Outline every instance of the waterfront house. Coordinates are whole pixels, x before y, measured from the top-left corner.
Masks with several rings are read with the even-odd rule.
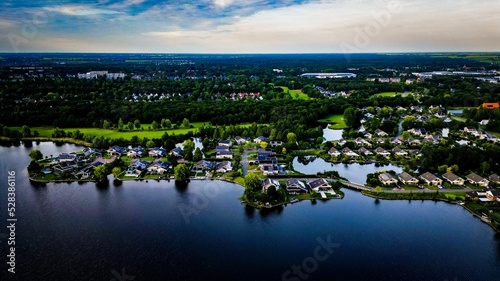
[[[391,155],[390,152],[389,152],[386,150],[380,147],[378,147],[375,149],[375,153],[379,155],[381,155],[385,157],[387,157]]]
[[[232,143],[231,141],[227,140],[221,140],[218,142],[218,146],[222,146],[231,147]]]
[[[397,184],[398,182],[398,180],[393,177],[393,176],[388,173],[382,173],[378,175],[378,177],[379,181],[384,185],[388,185]]]
[[[301,181],[291,178],[293,179],[287,179],[286,182],[286,189],[288,193],[292,194],[304,192],[308,192],[308,190],[305,184]]]
[[[145,150],[141,147],[135,147],[137,148],[133,148],[127,152],[127,157],[131,158],[135,158],[140,157],[142,156]]]
[[[374,154],[369,150],[363,147],[362,147],[357,151],[361,154],[366,156],[370,156]]]
[[[351,148],[346,147],[344,148],[343,148],[341,152],[343,152],[341,153],[350,157],[358,157],[359,155],[350,149]]]
[[[76,154],[72,153],[61,153],[57,158],[57,159],[59,163],[70,162],[74,162],[78,161],[79,157]]]
[[[170,168],[170,163],[166,162],[159,161],[155,163],[148,167],[147,166],[147,171],[152,174],[163,174],[167,172]]]
[[[279,189],[280,185],[278,181],[268,178],[262,182],[262,193],[267,193],[268,189],[272,186],[274,186],[276,189],[277,190]]]
[[[448,172],[442,175],[443,179],[447,180],[450,184],[458,186],[460,186],[464,185],[465,181],[464,179],[463,179],[451,172]]]
[[[432,174],[428,172],[427,172],[423,174],[419,177],[428,185],[437,186],[442,184],[442,179],[439,178]]]
[[[69,173],[73,172],[74,168],[75,167],[68,162],[61,162],[61,163],[54,166],[53,167],[54,174],[61,175],[65,173]]]
[[[142,171],[146,170],[150,163],[149,161],[142,160],[139,160],[132,162],[129,166],[126,173],[126,176],[138,176],[140,175]]]
[[[230,172],[233,170],[232,163],[229,161],[224,161],[216,164],[215,168],[215,172],[218,173],[225,173]]]
[[[492,182],[497,183],[495,184],[500,184],[500,176],[496,175],[498,174],[493,174],[489,177],[489,181]]]
[[[332,186],[326,180],[322,178],[318,178],[320,179],[310,180],[307,183],[310,189],[316,192],[325,191],[331,190]]]
[[[177,147],[175,148],[170,151],[170,155],[172,155],[176,157],[181,157],[183,156],[183,152],[182,149],[181,149]]]
[[[500,202],[500,191],[494,190],[490,190],[485,192],[486,198],[490,201],[496,201]]]
[[[216,159],[232,159],[233,157],[233,153],[231,151],[227,150],[223,151],[220,151],[216,153]]]
[[[328,152],[329,155],[333,157],[338,157],[342,154],[336,149],[337,148],[331,147]]]
[[[126,153],[126,148],[119,146],[115,145],[107,150],[108,155],[115,156],[121,156],[121,155]]]
[[[394,154],[400,156],[404,157],[408,156],[408,153],[399,147],[395,147],[393,150]]]
[[[486,192],[482,191],[474,191],[470,192],[466,192],[466,198],[468,198],[472,200],[477,200],[481,202],[487,202],[491,201],[486,197]]]
[[[480,186],[488,186],[489,182],[488,180],[474,173],[471,173],[466,177],[468,181],[472,184]]]
[[[199,170],[211,170],[215,168],[215,162],[213,162],[205,160],[200,160],[195,166],[196,169]]]
[[[414,177],[410,174],[406,172],[402,172],[398,177],[398,178],[403,184],[410,185],[417,185],[419,181],[418,179]]]

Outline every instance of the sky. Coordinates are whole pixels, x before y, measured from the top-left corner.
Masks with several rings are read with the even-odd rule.
[[[459,52],[463,51],[490,52],[500,51],[500,0],[205,0],[197,1],[181,0],[177,1],[129,0],[100,0],[96,1],[80,0],[3,0],[0,4],[0,52],[57,52],[164,53],[360,53],[383,52]]]

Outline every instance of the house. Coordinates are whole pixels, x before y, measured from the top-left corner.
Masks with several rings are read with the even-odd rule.
[[[333,157],[338,157],[342,154],[336,149],[337,148],[331,147],[328,152],[329,155]]]
[[[474,200],[476,199],[481,202],[486,202],[490,201],[486,196],[486,192],[478,191],[473,191],[471,192],[466,192],[466,197],[472,199],[470,200]]]
[[[419,112],[422,113],[423,111],[423,109],[419,106],[412,106],[409,108],[413,111]]]
[[[140,157],[142,156],[145,150],[141,147],[137,147],[132,149],[127,152],[127,157],[131,158],[135,158]]]
[[[460,186],[464,185],[465,181],[464,179],[463,179],[451,172],[448,172],[442,175],[443,179],[447,180],[450,184],[458,186]]]
[[[286,189],[288,193],[293,193],[308,192],[308,190],[306,186],[303,182],[296,179],[290,179],[286,180]]]
[[[112,155],[119,156],[126,153],[126,148],[115,145],[107,150],[108,155]]]
[[[403,143],[401,138],[399,137],[395,138],[397,137],[391,137],[390,139],[390,143],[394,145],[402,145]]]
[[[496,201],[500,202],[500,191],[494,190],[488,190],[490,191],[486,191],[485,194],[486,198],[490,201]]]
[[[259,144],[264,141],[266,140],[266,138],[262,136],[260,136],[256,138],[253,140],[254,143]]]
[[[272,186],[274,186],[276,189],[277,190],[279,189],[280,185],[278,181],[268,178],[262,182],[262,193],[267,193],[268,189]]]
[[[221,152],[230,151],[228,146],[216,146],[215,151],[216,153]]]
[[[55,174],[61,175],[61,174],[73,172],[74,168],[69,162],[61,162],[61,163],[56,165],[52,168]]]
[[[489,181],[492,182],[499,184],[500,184],[500,176],[497,175],[497,174],[493,174],[489,177]]]
[[[346,144],[348,142],[344,139],[339,139],[341,140],[338,140],[337,144],[338,142],[338,145],[342,146]]]
[[[221,151],[216,153],[216,159],[232,159],[233,157],[233,153],[231,151],[227,150],[225,151]]]
[[[363,137],[370,139],[371,139],[373,135],[370,133],[366,131],[363,133]]]
[[[222,161],[224,162],[220,162],[215,165],[215,172],[218,173],[225,173],[230,172],[233,170],[232,163],[229,161]]]
[[[385,132],[379,129],[376,129],[374,133],[376,135],[383,137],[384,137],[389,135]]]
[[[417,185],[419,181],[418,179],[414,177],[410,174],[406,172],[404,172],[398,176],[398,178],[403,184],[410,185]]]
[[[195,166],[196,169],[199,170],[211,170],[215,168],[217,163],[205,160],[202,160],[198,162],[197,163]]]
[[[230,146],[231,148],[232,142],[228,140],[221,140],[218,142],[218,146],[225,146],[229,148]]]
[[[309,185],[310,189],[316,191],[314,192],[325,191],[331,190],[332,187],[331,186],[325,179],[321,178],[313,180],[310,180],[306,183]]]
[[[419,146],[423,143],[418,139],[409,138],[408,140],[407,138],[407,143],[412,146]]]
[[[474,135],[478,134],[478,132],[476,128],[472,126],[466,126],[468,127],[464,127],[464,132],[469,133]]]
[[[276,164],[266,164],[261,166],[263,171],[263,175],[275,175],[279,174],[279,166]]]
[[[422,137],[427,135],[427,131],[423,128],[413,128],[409,130],[408,131],[408,132],[417,136],[422,136]]]
[[[141,160],[137,160],[129,165],[128,170],[127,168],[126,176],[134,176],[132,175],[138,176],[140,175],[142,171],[146,170],[150,163],[149,161]]]
[[[500,107],[500,104],[498,103],[484,103],[479,107],[490,109],[495,109]]]
[[[375,149],[375,153],[379,155],[381,155],[385,157],[387,157],[391,155],[391,153],[380,147],[378,147]]]
[[[236,137],[235,138],[235,142],[238,144],[243,144],[247,142],[247,140],[238,136]]]
[[[177,148],[172,149],[169,154],[172,155],[176,157],[183,157],[183,153],[182,149],[175,147]]]
[[[94,154],[100,156],[101,154],[100,150],[93,148],[84,148],[83,151],[84,157],[88,158],[89,157]]]
[[[399,147],[395,147],[393,150],[394,154],[400,156],[404,157],[408,156],[408,153]]]
[[[346,147],[344,148],[343,148],[341,152],[343,152],[341,153],[350,157],[358,157],[359,155],[350,149],[351,148]]]
[[[272,147],[279,146],[283,145],[283,142],[281,141],[270,141],[271,148]]]
[[[361,154],[366,156],[370,156],[374,154],[369,150],[363,147],[362,147],[357,151]]]
[[[432,174],[428,172],[427,172],[423,174],[419,177],[428,185],[437,186],[442,184],[442,179],[439,178]]]
[[[167,172],[170,168],[171,167],[170,163],[166,162],[159,161],[155,163],[148,167],[147,166],[147,171],[152,174],[163,174]]]
[[[157,148],[159,147],[156,147],[150,150],[149,149],[148,155],[151,157],[161,157],[166,156],[164,155],[168,153],[167,152],[163,147]]]
[[[76,154],[72,153],[61,153],[57,158],[58,162],[60,163],[69,162],[73,162],[78,161],[78,156]]]
[[[362,146],[371,147],[372,145],[371,143],[360,137],[359,137],[357,138],[356,138],[355,142],[358,146]]]
[[[398,180],[393,177],[393,176],[388,173],[382,173],[378,175],[378,177],[379,181],[384,185],[388,185],[397,184],[398,182]]]
[[[474,173],[469,173],[471,174],[467,175],[466,179],[472,184],[480,186],[488,186],[489,182],[490,181]]]

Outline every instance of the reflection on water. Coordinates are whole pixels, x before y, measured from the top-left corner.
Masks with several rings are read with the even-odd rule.
[[[342,139],[342,136],[343,130],[333,130],[328,128],[328,126],[326,126],[323,130],[323,135],[324,141],[333,141]]]

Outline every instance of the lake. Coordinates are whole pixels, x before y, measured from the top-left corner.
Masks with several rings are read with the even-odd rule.
[[[342,139],[342,134],[344,130],[333,130],[329,128],[328,129],[328,124],[323,130],[323,137],[325,142],[328,141],[333,141]]]
[[[82,148],[68,144],[57,146],[51,143],[41,143],[30,146],[0,146],[0,160],[1,182],[7,183],[7,171],[16,171],[16,208],[17,212],[16,237],[16,279],[6,275],[6,210],[2,209],[1,252],[2,280],[293,280],[332,280],[497,280],[500,275],[500,236],[461,207],[442,202],[424,201],[394,201],[376,200],[354,191],[344,189],[345,199],[312,202],[306,201],[276,209],[260,211],[245,207],[237,198],[243,194],[243,187],[219,181],[193,181],[186,187],[176,186],[174,182],[132,181],[115,186],[112,180],[108,186],[97,187],[95,183],[64,183],[41,186],[33,185],[27,180],[26,167],[29,163],[28,153],[33,148],[39,149],[46,155],[75,151]],[[1,206],[6,205],[6,188],[0,190]],[[294,265],[301,267],[300,276],[293,273]],[[371,166],[358,167],[358,172]]]
[[[347,179],[352,182],[363,184],[366,183],[366,176],[370,173],[374,173],[378,171],[387,170],[387,171],[392,170],[399,174],[402,173],[402,168],[391,164],[377,167],[376,164],[361,164],[357,163],[349,164],[341,164],[343,163],[334,164],[327,162],[321,158],[313,156],[303,156],[301,157],[294,157],[293,164],[294,170],[304,174],[316,174],[319,172],[331,171],[333,170],[338,171],[339,175]]]

